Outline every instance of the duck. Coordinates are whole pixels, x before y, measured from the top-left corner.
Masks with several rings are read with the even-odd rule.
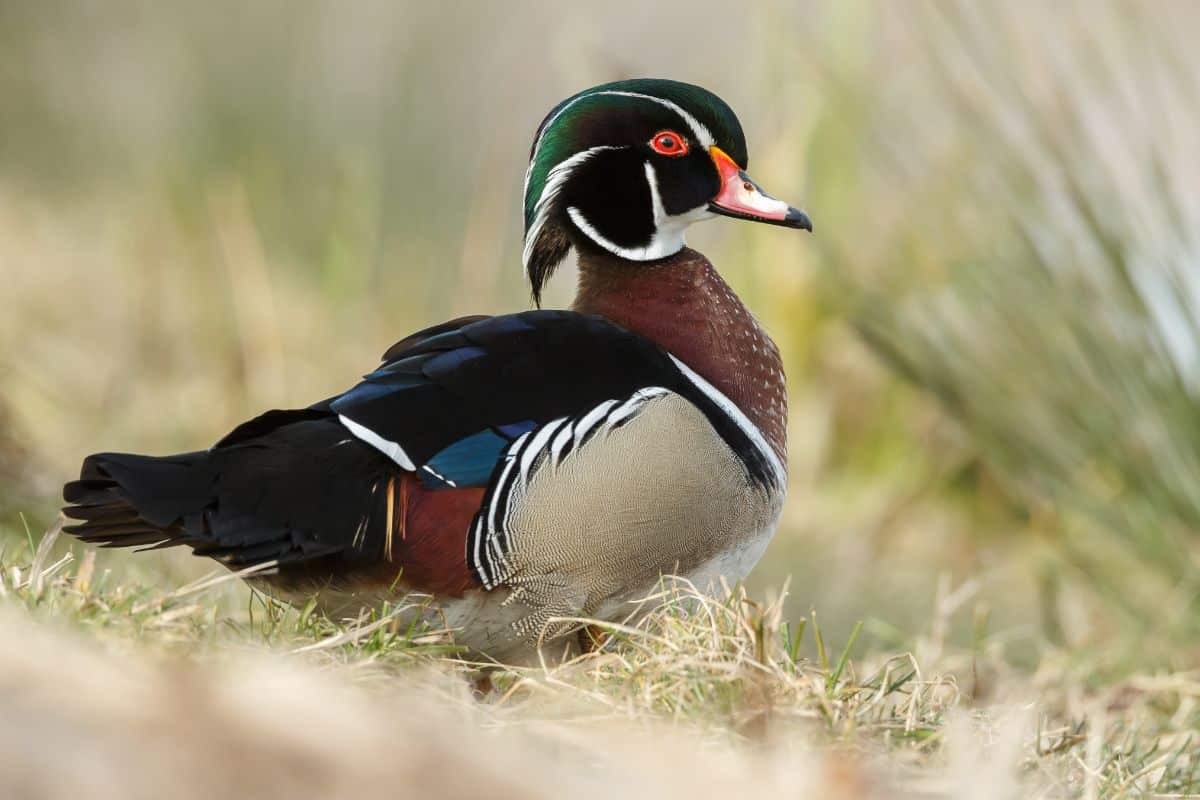
[[[692,224],[721,216],[812,232],[808,215],[767,193],[747,174],[748,152],[742,125],[727,103],[705,88],[675,80],[639,78],[592,86],[554,105],[536,130],[524,179],[523,265],[535,308],[511,314],[457,318],[411,334],[385,351],[381,363],[345,392],[304,408],[270,410],[238,426],[206,450],[163,456],[108,452],[89,455],[63,493],[68,534],[103,547],[186,548],[242,574],[252,585],[293,604],[315,601],[327,615],[347,615],[404,597],[424,597],[413,612],[453,629],[457,645],[480,657],[519,663],[560,644],[564,653],[590,649],[585,621],[622,621],[670,575],[705,588],[744,578],[761,557],[780,519],[787,487],[787,395],[783,364],[776,344],[706,257],[686,245],[685,233]],[[541,309],[541,291],[572,250],[578,261],[577,293],[569,310]]]

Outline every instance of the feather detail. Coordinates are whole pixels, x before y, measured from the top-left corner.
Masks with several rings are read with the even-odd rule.
[[[393,476],[388,478],[386,504],[385,536],[384,555],[384,559],[389,563],[393,561],[392,544],[394,532],[395,502],[395,477]]]

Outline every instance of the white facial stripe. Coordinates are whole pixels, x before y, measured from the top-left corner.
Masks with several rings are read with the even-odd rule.
[[[663,220],[667,215],[663,206],[657,179],[657,174],[651,162],[647,161],[644,165],[644,170],[651,195],[655,227],[658,228]]]
[[[632,260],[650,260],[665,257],[679,251],[685,244],[683,231],[690,223],[712,217],[703,206],[672,218],[663,211],[656,178],[651,165],[647,163],[647,178],[650,184],[655,214],[656,231],[650,243],[641,248],[622,248],[604,237],[574,208],[568,209],[568,213],[577,226],[597,244],[618,256]],[[599,151],[625,148],[614,146],[597,146],[575,154],[551,168],[535,207],[534,221],[525,237],[522,260],[528,274],[534,246],[544,226],[554,199],[576,166]],[[528,193],[529,180],[545,134],[570,107],[586,98],[601,95],[630,97],[657,103],[675,112],[688,127],[694,139],[705,148],[713,146],[715,141],[710,131],[694,116],[674,102],[660,97],[635,92],[605,90],[581,95],[565,105],[545,123],[537,140],[524,178],[524,194]]]
[[[526,235],[523,251],[523,263],[528,271],[534,245],[544,225],[553,201],[575,168],[598,152],[606,150],[616,150],[625,148],[612,146],[597,146],[577,153],[554,166],[548,174],[546,182],[535,206],[535,216],[534,221]],[[528,170],[526,179],[528,182]]]
[[[609,90],[594,94],[603,94],[632,97],[656,102],[670,109],[680,116],[690,128],[694,138],[702,147],[707,148],[715,145],[715,140],[710,132],[696,117],[674,102],[660,97],[638,93]]]
[[[644,171],[651,196],[655,230],[650,240],[645,246],[630,248],[620,246],[608,239],[592,225],[577,207],[567,208],[568,215],[578,228],[595,243],[609,252],[622,258],[636,261],[653,260],[673,255],[685,246],[685,232],[687,227],[693,223],[713,216],[705,204],[676,215],[669,215],[663,206],[655,169],[650,162],[645,162]]]
[[[530,163],[531,167],[535,161],[543,139],[546,133],[567,110],[576,103],[588,98],[600,95],[622,96],[647,100],[665,106],[678,114],[691,130],[693,136],[700,145],[707,148],[716,143],[710,131],[691,114],[674,102],[656,96],[639,93],[614,90],[605,90],[581,95],[565,105],[552,117],[546,122],[535,144]],[[526,190],[528,185],[529,172],[527,170],[525,185]]]
[[[568,215],[574,224],[595,243],[607,251],[624,259],[636,261],[652,260],[669,256],[681,249],[682,244],[677,246],[674,242],[664,241],[656,232],[649,243],[644,247],[626,248],[618,245],[605,237],[586,219],[578,208],[570,206],[567,210]]]

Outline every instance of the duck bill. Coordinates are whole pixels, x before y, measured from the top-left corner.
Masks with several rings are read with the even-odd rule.
[[[720,175],[721,185],[718,195],[709,202],[708,209],[714,213],[742,219],[812,231],[812,223],[805,213],[766,193],[720,148],[713,146],[708,149]]]

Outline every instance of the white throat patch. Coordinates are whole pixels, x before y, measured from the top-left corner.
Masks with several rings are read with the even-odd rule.
[[[667,214],[663,206],[655,169],[649,161],[643,166],[651,197],[655,230],[649,242],[641,247],[622,247],[603,236],[586,218],[577,207],[569,207],[566,212],[574,224],[596,244],[608,252],[628,260],[640,261],[660,259],[677,253],[686,245],[685,234],[687,227],[696,222],[714,217],[705,204],[676,215]]]

